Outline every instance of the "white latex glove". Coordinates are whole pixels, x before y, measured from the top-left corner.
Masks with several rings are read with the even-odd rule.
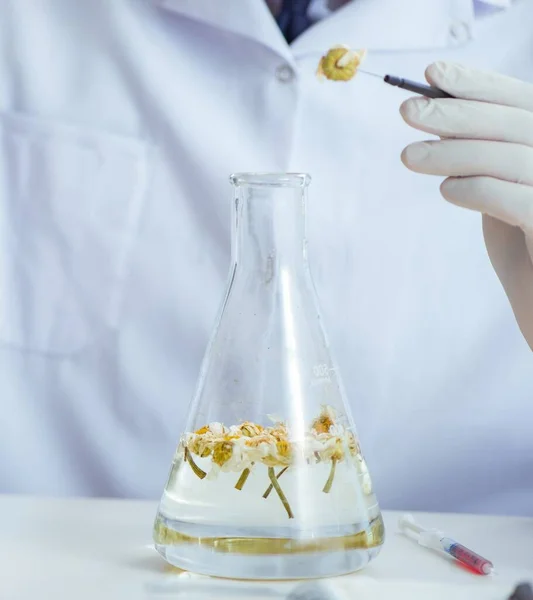
[[[449,177],[441,184],[441,194],[451,203],[483,213],[484,237],[491,261],[506,292],[523,335],[533,350],[533,85],[498,74],[472,70],[460,65],[440,62],[430,65],[426,71],[426,78],[429,83],[453,95],[454,99],[438,99],[412,98],[401,104],[401,114],[407,123],[417,129],[440,136],[441,140],[415,143],[405,148],[401,159],[409,169],[417,172]]]

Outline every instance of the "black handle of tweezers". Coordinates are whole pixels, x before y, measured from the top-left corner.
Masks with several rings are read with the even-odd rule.
[[[518,585],[515,589],[513,593],[508,600],[531,600],[533,597],[533,588],[529,583],[525,582]]]
[[[404,89],[424,96],[430,98],[454,98],[451,95],[437,88],[431,86],[406,79],[390,75],[385,75],[384,81],[390,85]]]

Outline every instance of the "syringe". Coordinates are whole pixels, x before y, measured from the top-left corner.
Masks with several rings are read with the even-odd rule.
[[[412,515],[406,514],[400,518],[399,523],[400,530],[403,532],[410,531],[417,534],[417,540],[419,544],[425,547],[443,551],[480,574],[485,575],[492,574],[494,569],[492,562],[484,558],[461,544],[450,538],[445,536],[443,532],[435,529],[426,530],[416,523]]]

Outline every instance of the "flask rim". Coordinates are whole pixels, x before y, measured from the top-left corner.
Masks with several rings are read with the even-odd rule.
[[[241,172],[230,175],[230,182],[234,187],[247,186],[279,187],[290,188],[304,188],[308,186],[311,180],[311,176],[305,173],[279,172]]]

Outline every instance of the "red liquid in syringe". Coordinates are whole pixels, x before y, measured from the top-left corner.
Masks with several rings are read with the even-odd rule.
[[[488,560],[451,539],[447,538],[443,538],[441,541],[443,550],[452,556],[457,560],[479,573],[485,575],[491,574],[493,570],[493,564]]]

